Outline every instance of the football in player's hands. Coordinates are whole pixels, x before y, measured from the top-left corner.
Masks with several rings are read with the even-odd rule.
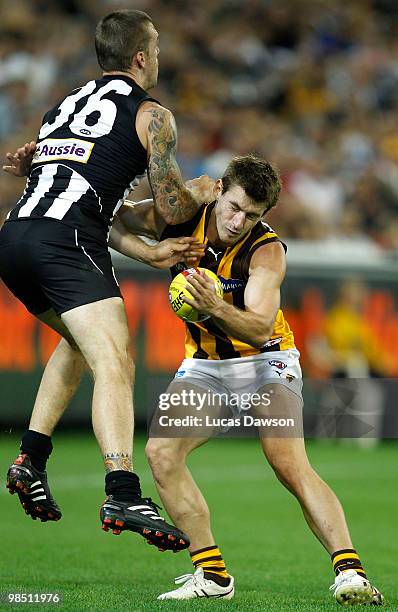
[[[176,315],[184,321],[193,322],[198,322],[209,318],[209,315],[201,313],[183,300],[185,295],[189,299],[193,298],[187,287],[190,277],[194,274],[204,274],[214,281],[214,286],[216,294],[223,299],[223,288],[220,279],[210,270],[203,268],[190,268],[178,274],[171,283],[169,289],[169,301],[172,308]]]

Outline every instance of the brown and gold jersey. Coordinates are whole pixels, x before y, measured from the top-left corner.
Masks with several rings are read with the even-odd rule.
[[[194,236],[201,242],[207,245],[204,255],[198,265],[211,270],[220,278],[224,291],[224,300],[243,310],[245,309],[244,300],[244,292],[249,276],[249,268],[252,255],[259,247],[272,242],[279,241],[277,234],[264,222],[258,222],[249,233],[244,236],[233,246],[223,250],[210,244],[207,237],[207,229],[212,211],[215,206],[214,202],[201,207],[196,215],[189,221],[182,224],[166,227],[162,235],[162,239],[169,237]],[[271,351],[277,351],[294,348],[294,336],[280,308],[276,317],[272,336],[261,349],[256,348],[239,340],[229,336],[210,319],[197,323],[186,323],[185,358],[210,359],[218,360],[243,357]],[[170,269],[173,277],[187,267],[183,264],[178,264]]]

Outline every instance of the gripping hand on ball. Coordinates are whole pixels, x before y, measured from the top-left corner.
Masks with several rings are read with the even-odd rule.
[[[192,296],[191,300],[187,296],[183,296],[183,300],[203,314],[211,315],[216,313],[218,309],[223,303],[223,299],[217,295],[214,280],[203,274],[195,273],[188,278],[187,288]]]

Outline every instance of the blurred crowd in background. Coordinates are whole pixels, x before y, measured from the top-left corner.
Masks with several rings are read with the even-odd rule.
[[[4,161],[6,152],[36,138],[44,112],[61,101],[71,90],[100,75],[93,44],[95,25],[103,15],[120,8],[136,8],[148,12],[160,34],[159,85],[150,93],[175,114],[179,133],[178,159],[186,180],[204,173],[216,178],[221,176],[232,155],[254,152],[277,164],[284,182],[280,202],[268,220],[286,240],[323,241],[329,253],[346,252],[348,246],[365,258],[372,259],[374,252],[398,252],[398,0],[169,0],[142,0],[122,2],[111,0],[0,0],[0,155]],[[302,294],[300,306],[286,313],[295,331],[305,374],[314,378],[373,378],[397,376],[398,313],[392,291],[371,290],[361,280],[353,278],[343,282],[326,302],[316,283]],[[362,386],[358,398],[362,411],[373,413],[364,420],[377,432],[382,430],[383,393],[377,385]],[[0,173],[0,225],[21,194],[25,181]],[[148,197],[148,185],[144,183],[131,198]],[[9,342],[13,351],[24,343]],[[7,314],[7,305],[0,305],[0,313]],[[159,370],[175,367],[158,364]]]
[[[307,240],[344,240],[363,248],[398,249],[398,9],[397,0],[200,0],[141,0],[121,3],[110,0],[15,0],[11,3],[0,0],[0,147],[2,158],[18,145],[35,138],[44,112],[63,98],[72,89],[100,74],[95,58],[93,35],[96,22],[105,14],[117,8],[136,8],[149,12],[160,34],[160,63],[159,86],[151,93],[175,113],[179,132],[179,161],[186,179],[205,173],[218,178],[233,154],[257,152],[277,164],[283,177],[284,188],[280,203],[270,219],[283,237]],[[0,223],[19,197],[23,187],[21,181],[3,174],[0,183]]]

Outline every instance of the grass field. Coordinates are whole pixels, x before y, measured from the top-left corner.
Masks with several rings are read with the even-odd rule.
[[[1,516],[0,539],[0,592],[56,592],[62,595],[62,610],[128,610],[132,612],[147,610],[208,610],[216,607],[222,610],[317,611],[340,609],[327,591],[333,577],[328,556],[309,532],[296,501],[276,480],[270,468],[265,463],[255,440],[216,440],[195,452],[191,462],[192,469],[213,511],[213,529],[229,569],[235,577],[237,588],[235,599],[231,601],[157,602],[156,595],[173,587],[173,577],[192,571],[188,554],[158,553],[136,534],[124,533],[118,537],[102,532],[97,511],[104,497],[100,456],[92,436],[60,434],[54,437],[55,448],[49,470],[53,492],[65,515],[60,523],[43,524],[26,517],[16,500],[3,489],[0,494]],[[388,610],[398,610],[398,585],[396,563],[398,548],[398,491],[397,486],[398,446],[390,442],[371,450],[309,442],[308,449],[313,465],[334,488],[344,504],[354,540],[370,577],[385,594]],[[144,493],[157,499],[143,452],[144,439],[138,437],[136,445],[136,468],[143,475]],[[4,474],[17,449],[17,437],[3,434],[0,439],[0,474]],[[35,608],[55,610],[57,606],[33,605],[13,606],[24,611]]]

